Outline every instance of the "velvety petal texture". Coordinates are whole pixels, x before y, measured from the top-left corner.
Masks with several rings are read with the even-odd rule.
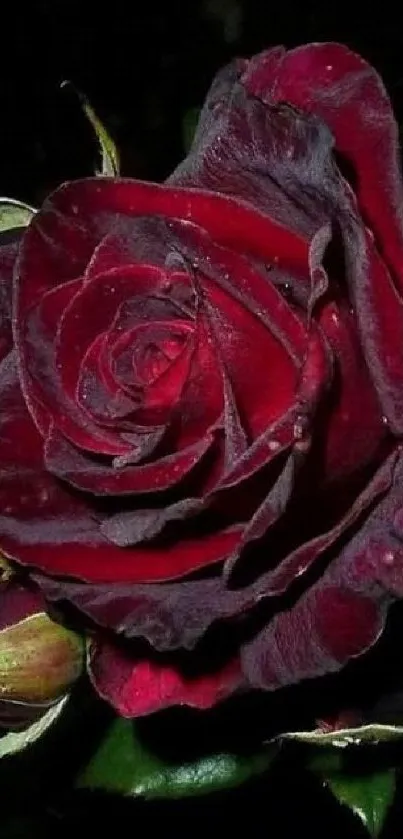
[[[401,447],[403,432],[403,191],[398,159],[397,129],[389,99],[374,69],[345,47],[332,43],[307,45],[290,51],[277,47],[247,60],[237,60],[219,73],[208,93],[190,153],[163,185],[119,178],[90,178],[62,185],[45,202],[17,244],[0,244],[0,550],[21,565],[60,615],[67,605],[93,634],[88,666],[93,686],[124,716],[136,716],[179,704],[205,710],[234,693],[260,689],[271,692],[335,673],[365,654],[383,634],[390,605],[403,596],[403,480]]]

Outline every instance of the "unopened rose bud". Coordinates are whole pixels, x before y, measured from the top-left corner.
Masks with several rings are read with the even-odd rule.
[[[81,637],[50,619],[44,611],[44,604],[39,596],[13,583],[4,588],[0,588],[0,694],[1,706],[6,712],[17,705],[47,706],[63,697],[82,672],[84,654],[84,643]]]

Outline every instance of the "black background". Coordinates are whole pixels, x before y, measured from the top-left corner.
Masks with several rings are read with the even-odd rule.
[[[398,15],[385,3],[354,10],[354,17],[334,3],[271,3],[260,0],[222,0],[147,2],[112,0],[104,6],[83,0],[34,0],[30,3],[8,1],[4,6],[0,43],[0,193],[38,205],[50,189],[67,179],[92,174],[96,154],[91,132],[72,92],[59,87],[66,78],[85,93],[114,137],[122,154],[123,174],[160,181],[172,170],[184,153],[183,124],[187,111],[201,104],[216,69],[236,55],[248,55],[280,42],[290,47],[308,41],[336,40],[345,42],[370,60],[383,76],[392,97],[399,123],[403,124],[403,34]],[[40,800],[19,808],[3,828],[0,814],[0,837],[70,835],[79,830],[84,836],[141,835],[189,836],[199,830],[213,837],[246,831],[248,836],[283,837],[306,836],[366,836],[308,776],[300,775],[291,762],[267,788],[267,778],[238,792],[201,801],[155,805],[77,796],[43,812]],[[383,836],[401,836],[403,802],[400,794]],[[55,759],[62,766],[64,759],[62,750]]]
[[[60,85],[66,78],[86,94],[116,139],[122,153],[124,174],[158,181],[169,174],[183,154],[182,131],[183,118],[188,109],[200,105],[216,70],[236,54],[247,55],[279,42],[289,46],[313,40],[337,40],[345,42],[375,64],[387,83],[399,116],[403,121],[403,35],[397,12],[391,13],[384,2],[351,17],[335,3],[271,3],[260,0],[167,0],[161,3],[111,0],[104,5],[86,0],[17,0],[5,3],[5,17],[1,24],[0,77],[0,192],[38,204],[47,192],[64,180],[92,173],[94,149],[76,98]]]

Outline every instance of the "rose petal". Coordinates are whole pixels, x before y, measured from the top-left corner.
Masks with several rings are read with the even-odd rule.
[[[156,409],[155,421],[159,416],[158,406],[165,407],[166,420],[170,422],[170,444],[174,450],[179,452],[193,445],[211,433],[211,429],[216,428],[223,410],[223,381],[217,357],[217,349],[211,336],[210,323],[201,311],[196,320],[193,333],[183,351],[171,365],[156,380],[147,390],[144,403],[144,413],[140,410],[140,419],[153,418]]]
[[[49,197],[25,234],[23,246],[20,252],[17,293],[19,317],[24,319],[26,313],[43,295],[46,288],[80,275],[87,265],[95,248],[102,238],[101,228],[119,234],[119,223],[124,225],[126,236],[128,231],[128,220],[157,215],[170,219],[185,219],[207,230],[214,241],[242,253],[249,252],[267,263],[277,258],[285,267],[298,273],[306,269],[308,253],[306,240],[272,220],[269,216],[241,201],[204,190],[189,190],[131,180],[106,178],[89,178],[63,185]],[[85,232],[81,230],[76,220],[84,216],[87,221]],[[69,266],[66,256],[73,261]],[[77,235],[77,247],[73,240]],[[62,252],[64,260],[59,259]]]
[[[213,239],[211,233],[197,227],[189,221],[173,228],[177,233],[181,252],[190,260],[196,260],[192,266],[197,275],[200,270],[202,289],[205,281],[209,281],[208,288],[212,294],[215,287],[227,294],[227,309],[233,301],[233,306],[240,305],[245,311],[245,318],[248,313],[253,316],[253,321],[262,323],[278,341],[289,355],[297,359],[303,355],[305,350],[307,333],[304,321],[289,305],[277,288],[268,281],[271,275],[257,268],[246,255],[222,246],[219,241]],[[309,246],[307,252],[307,262],[300,265],[300,270],[309,276]]]
[[[57,347],[56,362],[60,371],[63,392],[74,400],[81,361],[94,339],[112,324],[118,307],[124,302],[136,300],[140,303],[145,294],[150,296],[161,282],[161,272],[155,266],[142,265],[136,266],[125,266],[124,273],[119,269],[110,270],[107,274],[95,276],[79,287],[76,294],[62,314],[57,329]],[[92,318],[88,318],[88,312],[92,312]]]
[[[208,94],[190,153],[169,178],[168,184],[212,190],[241,198],[259,210],[263,208],[276,221],[307,239],[328,219],[328,208],[322,198],[322,185],[327,176],[332,143],[330,131],[314,117],[302,115],[283,104],[270,108],[255,96],[249,96],[241,83],[247,63],[238,61],[218,73]],[[270,68],[274,74],[281,51],[276,48],[273,52]]]
[[[71,602],[82,612],[101,626],[119,631],[128,638],[145,638],[155,650],[166,651],[181,648],[192,649],[215,621],[229,620],[252,609],[267,598],[268,619],[273,612],[270,600],[282,593],[297,579],[301,582],[302,576],[316,562],[321,563],[320,568],[326,567],[327,560],[325,551],[337,543],[341,536],[357,525],[363,515],[376,503],[382,515],[384,497],[388,498],[393,483],[397,454],[393,453],[346,514],[331,530],[300,546],[277,566],[269,570],[248,587],[233,590],[229,589],[222,575],[211,579],[185,580],[174,584],[138,586],[125,584],[103,585],[51,579],[39,575],[34,578],[50,600]],[[403,535],[403,513],[401,513],[400,532]],[[290,517],[289,526],[294,521]]]
[[[403,299],[398,293],[384,264],[379,257],[369,233],[359,229],[351,218],[346,222],[347,233],[350,234],[351,250],[347,257],[347,267],[351,290],[351,295],[357,318],[361,341],[372,378],[383,411],[392,432],[399,436],[403,434],[403,350],[401,338],[403,331]]]
[[[108,540],[121,547],[132,546],[153,539],[161,533],[169,522],[182,520],[195,515],[203,509],[203,502],[198,499],[185,499],[174,504],[155,509],[141,509],[115,514],[106,519],[101,525],[101,530]]]
[[[360,467],[374,460],[385,432],[380,405],[370,378],[367,366],[360,346],[355,317],[344,305],[332,302],[322,307],[317,319],[333,351],[334,373],[334,394],[329,396],[326,413],[326,420],[322,418],[322,429],[315,428],[315,442],[319,447],[319,438],[322,430],[324,452],[322,466],[326,478],[331,481],[345,479]],[[357,400],[357,391],[361,396]],[[316,454],[318,464],[320,457]]]
[[[304,679],[317,677],[340,670],[349,659],[363,653],[374,644],[382,631],[385,619],[385,609],[376,605],[370,598],[338,587],[321,583],[320,589],[313,589],[292,609],[274,618],[269,626],[241,650],[243,671],[251,687],[272,690],[298,683]]]
[[[91,647],[89,663],[89,673],[95,688],[101,697],[109,701],[122,717],[136,717],[155,712],[176,705],[183,705],[204,710],[210,708],[234,692],[240,685],[242,678],[238,660],[233,660],[219,671],[195,677],[186,677],[175,664],[165,664],[150,660],[138,660],[119,648],[99,639]]]
[[[23,620],[27,617],[44,611],[44,599],[38,591],[23,586],[19,583],[13,581],[6,583],[0,583],[0,631]]]
[[[288,610],[276,616],[262,632],[242,650],[243,670],[251,685],[271,690],[341,669],[350,659],[363,653],[376,642],[384,628],[388,606],[403,593],[403,540],[394,523],[396,516],[402,515],[403,459],[400,455],[394,470],[392,489],[367,517],[363,525],[339,553],[319,580]]]
[[[357,180],[354,186],[359,205],[388,263],[392,267],[399,285],[403,289],[402,251],[403,247],[403,228],[402,221],[403,195],[400,167],[399,133],[388,94],[379,75],[364,59],[343,45],[335,43],[318,43],[300,47],[282,54],[278,62],[269,55],[270,67],[265,57],[265,53],[255,56],[249,63],[242,81],[248,91],[270,104],[286,101],[323,119],[335,136],[337,150],[353,167]]]
[[[159,493],[174,486],[194,469],[213,446],[214,436],[211,432],[196,443],[176,453],[161,458],[153,462],[130,466],[119,465],[126,461],[117,461],[115,466],[104,465],[102,461],[92,460],[85,456],[58,433],[56,429],[51,429],[45,444],[45,466],[52,475],[65,481],[77,488],[98,496],[109,495],[132,495],[136,493]]]
[[[27,403],[38,426],[45,433],[54,409],[55,393],[46,395],[46,387],[58,380],[55,369],[49,379],[40,374],[34,341],[27,342],[27,330],[31,313],[47,291],[74,279],[85,271],[95,249],[104,238],[106,223],[118,233],[123,213],[126,219],[150,215],[181,216],[195,223],[204,223],[214,235],[224,244],[232,244],[253,251],[263,259],[269,259],[272,252],[271,242],[275,241],[276,257],[284,257],[284,263],[291,267],[296,264],[301,271],[306,263],[306,242],[260,213],[251,211],[249,207],[219,195],[176,189],[130,181],[94,180],[89,179],[61,188],[47,201],[26,232],[19,256],[15,285],[15,340],[20,362],[21,382]],[[57,423],[64,425],[64,431],[74,440],[77,433],[77,417],[71,422],[68,410],[57,414]],[[94,430],[85,436],[84,429],[79,427],[77,443],[90,448]],[[76,219],[83,215],[88,218],[85,233]],[[70,368],[62,361],[61,371]]]
[[[403,191],[400,170],[398,131],[388,95],[377,73],[359,56],[339,44],[327,43],[304,46],[266,61],[266,53],[253,57],[241,80],[248,92],[260,98],[270,106],[286,101],[297,107],[323,118],[334,134],[337,150],[353,168],[357,182],[354,186],[359,207],[369,225],[384,259],[393,272],[392,280],[376,251],[371,235],[358,228],[355,204],[351,191],[346,192],[345,203],[349,203],[351,217],[344,218],[343,226],[349,247],[347,255],[353,299],[368,363],[385,414],[394,433],[401,435],[403,428],[403,355],[401,336],[403,332],[403,270],[402,265],[403,243]]]
[[[68,305],[74,298],[82,287],[82,280],[74,280],[49,291],[44,296],[38,306],[29,313],[25,334],[25,344],[27,352],[25,369],[31,383],[27,388],[23,387],[27,405],[38,428],[45,436],[51,423],[56,421],[59,427],[67,436],[77,440],[80,445],[88,450],[117,455],[125,453],[129,448],[113,435],[95,425],[88,417],[84,417],[73,400],[68,397],[62,387],[61,376],[62,364],[55,356],[55,341],[58,323]]]
[[[2,470],[2,480],[0,486],[0,551],[24,564],[31,565],[56,575],[69,575],[88,580],[126,580],[139,581],[171,579],[224,560],[234,549],[240,537],[240,530],[235,528],[199,539],[184,539],[179,543],[122,550],[105,537],[101,531],[101,525],[104,515],[96,510],[85,494],[73,493],[43,468],[43,442],[33,423],[24,403],[19,385],[13,354],[2,362],[2,378],[0,384],[0,398],[2,409],[0,420],[0,459]],[[16,470],[16,451],[22,465]]]
[[[290,407],[294,396],[298,372],[296,363],[278,339],[276,332],[273,334],[248,312],[242,304],[204,277],[203,289],[209,302],[208,314],[213,326],[217,348],[217,353],[232,384],[237,404],[243,416],[252,440],[261,433]]]

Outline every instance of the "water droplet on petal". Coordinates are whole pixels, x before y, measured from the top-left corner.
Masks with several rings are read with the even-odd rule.
[[[292,296],[292,287],[290,282],[285,282],[285,283],[280,284],[279,289],[281,293],[286,300],[289,300]]]

